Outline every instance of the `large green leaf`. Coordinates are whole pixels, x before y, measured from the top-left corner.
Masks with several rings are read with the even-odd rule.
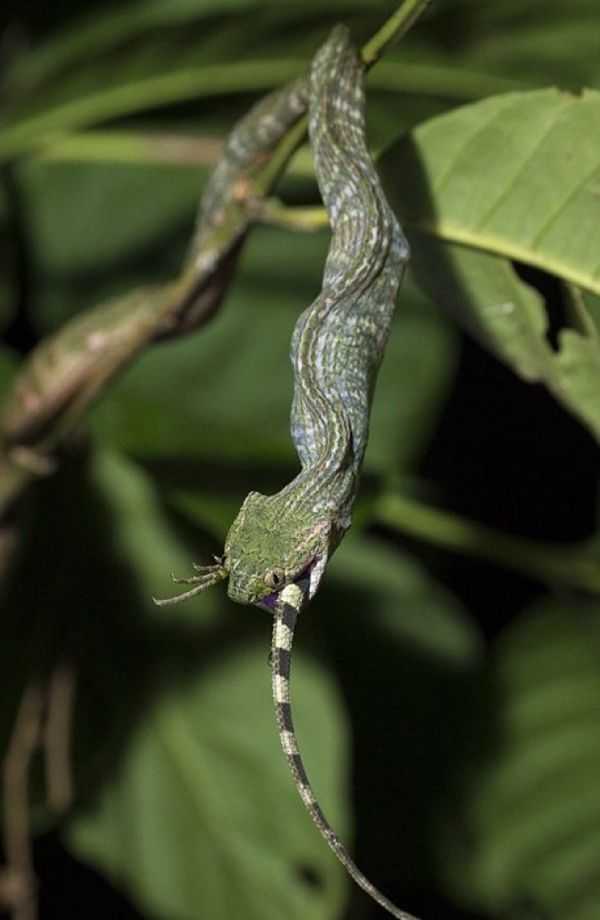
[[[370,622],[373,629],[384,633],[427,655],[455,665],[469,664],[478,659],[481,649],[478,635],[473,625],[466,617],[460,603],[432,579],[420,563],[409,555],[391,548],[382,541],[359,535],[352,535],[346,539],[328,567],[327,578],[333,592],[356,594],[356,614]],[[325,596],[322,607],[328,608],[328,600]]]
[[[317,920],[332,920],[339,916],[345,885],[344,873],[305,813],[279,749],[271,702],[267,657],[269,628],[265,619],[264,643],[231,644],[210,662],[200,660],[196,672],[164,692],[146,708],[116,770],[92,806],[72,822],[68,839],[79,855],[107,871],[153,917],[169,920],[191,920],[200,916],[226,920],[237,915],[252,920],[277,920],[281,917]],[[340,760],[343,750],[343,715],[333,689],[323,670],[300,653],[295,656],[293,684],[298,731],[309,772],[325,809],[341,833],[348,831],[341,798]]]
[[[111,520],[111,550],[124,560],[124,564],[136,581],[139,593],[135,612],[164,625],[184,622],[203,623],[214,622],[224,606],[219,602],[220,592],[208,592],[171,611],[158,610],[151,597],[173,590],[168,574],[174,570],[180,572],[190,571],[193,560],[201,550],[203,542],[207,555],[210,547],[209,539],[201,540],[201,535],[196,531],[193,549],[187,534],[187,540],[173,529],[160,497],[151,480],[135,465],[108,451],[99,451],[90,467],[92,482],[108,507]]]
[[[101,280],[103,271],[115,269],[115,265],[127,267],[127,260],[143,256],[144,248],[171,238],[187,225],[191,235],[193,221],[206,171],[183,169],[151,164],[66,164],[27,160],[19,172],[31,227],[33,249],[38,270],[58,283],[92,272]],[[146,268],[146,281],[151,280],[152,265]]]
[[[178,168],[154,164],[60,163],[27,160],[19,168],[18,173],[30,223],[31,258],[37,274],[43,279],[31,306],[34,321],[41,334],[53,331],[74,314],[140,286],[173,278],[180,270],[187,242],[191,235],[206,170]]]
[[[453,245],[444,245],[418,233],[411,236],[416,274],[424,290],[459,319],[465,328],[524,379],[533,382],[543,382],[557,399],[586,425],[596,437],[600,437],[600,341],[591,317],[585,312],[585,325],[577,322],[578,328],[561,329],[558,336],[558,351],[554,350],[547,339],[548,323],[542,299],[535,289],[521,281],[510,262],[502,258]]]
[[[222,588],[200,598],[183,613],[162,610],[150,617],[151,591],[167,577],[169,566],[189,566],[192,534],[174,530],[144,472],[117,456],[104,453],[93,459],[86,484],[78,483],[74,468],[64,472],[39,507],[30,553],[52,568],[53,578],[48,586],[44,567],[29,565],[27,586],[17,579],[6,603],[3,671],[10,696],[1,709],[3,735],[13,701],[12,682],[22,681],[32,665],[37,672],[65,659],[76,673],[78,690],[74,742],[75,786],[86,805],[67,826],[66,837],[77,853],[111,875],[153,917],[175,920],[203,916],[292,917],[334,920],[347,890],[343,871],[313,827],[294,788],[279,747],[271,700],[268,661],[270,621],[257,612],[232,607]],[[344,804],[344,715],[325,667],[303,652],[300,639],[293,680],[299,734],[310,774],[332,821],[346,837],[349,823]],[[202,533],[196,527],[194,544],[202,546]]]
[[[600,881],[597,868],[600,845],[600,788],[597,781],[600,770],[600,623],[597,604],[548,602],[533,610],[499,641],[487,681],[481,688],[488,743],[465,776],[462,814],[451,818],[444,857],[451,885],[474,904],[506,917],[528,916],[525,905],[537,906],[548,919],[592,920],[598,916]],[[462,832],[458,847],[456,831],[460,825]]]
[[[597,219],[600,164],[597,137],[600,130],[600,93],[588,91],[575,95],[550,89],[492,97],[431,120],[388,150],[381,163],[399,213],[410,226],[449,242],[456,242],[538,267],[590,290],[600,293],[600,225]]]
[[[598,436],[600,432],[599,392],[600,388],[600,349],[592,320],[559,333],[559,352],[555,353],[546,337],[548,325],[539,295],[520,281],[508,260],[514,259],[553,273],[592,292],[600,290],[600,227],[597,204],[600,162],[595,136],[600,128],[600,94],[588,92],[579,97],[548,90],[524,94],[510,94],[465,107],[422,126],[388,150],[381,161],[388,188],[411,237],[417,277],[431,297],[457,314],[467,328],[526,379],[541,381]]]

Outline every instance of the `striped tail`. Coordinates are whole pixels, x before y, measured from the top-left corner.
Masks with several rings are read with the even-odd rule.
[[[274,615],[271,656],[273,697],[281,745],[300,796],[313,821],[328,844],[354,881],[374,900],[398,920],[418,920],[413,916],[399,909],[391,902],[362,874],[329,824],[316,799],[304,767],[299,751],[292,718],[290,688],[291,654],[294,633],[298,612],[288,604],[284,604]]]

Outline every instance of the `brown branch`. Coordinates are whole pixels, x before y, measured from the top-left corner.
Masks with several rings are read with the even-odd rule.
[[[71,759],[71,734],[75,696],[76,680],[73,668],[66,663],[62,663],[55,668],[51,674],[47,690],[47,718],[44,728],[43,739],[46,767],[47,799],[50,808],[59,813],[65,812],[71,805],[73,794]]]
[[[286,89],[260,102],[234,129],[245,142],[226,145],[231,161],[221,161],[210,180],[200,207],[200,220],[192,242],[192,250],[178,278],[164,285],[142,288],[75,318],[33,352],[18,377],[0,419],[0,529],[15,503],[34,478],[54,470],[60,448],[68,444],[70,437],[85,416],[90,405],[127,366],[150,344],[168,337],[187,334],[207,322],[219,308],[232,276],[244,238],[257,216],[256,199],[266,198],[305,135],[306,124],[300,102],[302,80],[290,85],[295,97],[294,114],[285,113]],[[427,4],[428,0],[405,0],[363,51],[366,66],[373,64],[382,50],[396,37],[404,33]],[[257,136],[255,123],[261,107],[274,101],[279,100],[278,118],[286,119],[284,132],[256,151],[252,162],[239,163],[239,153],[249,135]]]
[[[3,764],[3,798],[4,802],[3,833],[6,858],[6,866],[0,878],[0,896],[10,909],[12,920],[37,920],[37,910],[29,820],[28,781],[31,759],[40,739],[43,704],[43,695],[39,685],[32,683],[26,687],[20,701],[13,730]]]

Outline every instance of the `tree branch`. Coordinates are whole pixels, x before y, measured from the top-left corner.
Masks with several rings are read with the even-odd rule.
[[[27,686],[21,698],[14,727],[3,764],[3,803],[4,821],[3,836],[6,855],[6,866],[0,879],[0,891],[6,904],[10,907],[12,920],[37,920],[37,907],[34,892],[35,883],[33,870],[29,821],[28,782],[31,759],[40,738],[43,704],[43,695],[39,686],[33,682]]]
[[[204,195],[211,208],[203,209],[190,256],[178,277],[165,285],[139,289],[73,319],[54,336],[36,348],[18,376],[4,410],[0,426],[0,524],[32,480],[53,470],[60,447],[66,444],[93,401],[101,395],[115,376],[128,366],[150,343],[196,330],[214,315],[221,303],[232,276],[243,239],[256,218],[256,201],[268,195],[306,132],[306,117],[296,116],[272,149],[262,150],[255,161],[229,171],[223,188],[215,183],[216,172]],[[366,67],[371,65],[394,38],[403,33],[427,4],[428,0],[406,0],[363,49]]]

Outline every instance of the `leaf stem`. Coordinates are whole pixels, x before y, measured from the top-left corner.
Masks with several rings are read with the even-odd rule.
[[[383,25],[378,31],[363,47],[361,51],[361,57],[366,67],[372,66],[377,60],[385,48],[405,34],[424,11],[429,4],[431,0],[405,0],[396,11]]]
[[[40,135],[36,132],[29,141],[16,151],[28,152],[35,144],[37,155],[46,160],[140,162],[161,162],[182,166],[211,165],[217,161],[222,141],[216,137],[208,137],[191,134],[166,134],[159,132],[132,131],[122,128],[94,129],[69,122],[64,123],[58,133]],[[450,66],[426,64],[393,59],[378,61],[377,68],[369,78],[369,88],[386,92],[432,96],[467,102],[494,94],[531,89],[531,84],[511,79]],[[242,70],[235,66],[229,92],[244,92],[250,88]],[[276,74],[287,63],[275,60],[269,63],[273,74],[266,82],[267,89],[274,87]],[[129,115],[152,106],[153,102],[140,93],[136,106],[131,108]],[[193,98],[202,98],[205,94],[199,83]],[[10,144],[10,133],[14,133],[19,125],[15,124],[5,131]],[[188,87],[182,82],[183,93],[188,97]],[[172,101],[177,103],[182,96],[174,94]],[[164,79],[172,79],[175,75],[167,75]],[[94,125],[100,120],[94,117]]]
[[[134,112],[195,98],[211,96],[234,91],[257,91],[270,89],[301,74],[307,63],[299,59],[281,59],[234,62],[184,69],[105,89],[60,104],[50,110],[23,118],[11,125],[6,126],[0,135],[0,161],[28,152],[42,143],[61,142],[61,135]],[[428,4],[430,0],[405,0],[396,11],[362,49],[361,56],[367,68],[373,65],[386,47],[407,31]],[[298,132],[298,136],[304,136],[304,130]]]
[[[327,211],[322,206],[289,206],[284,204],[276,198],[262,198],[258,200],[256,210],[252,212],[255,219],[261,223],[276,226],[295,231],[313,232],[329,226]]]
[[[375,63],[382,52],[393,40],[405,33],[429,4],[430,0],[404,0],[394,14],[393,13],[379,30],[361,49],[361,58],[367,70]],[[285,168],[291,156],[301,143],[307,131],[307,116],[303,115],[286,134],[255,182],[256,193],[263,196],[275,183]]]
[[[551,584],[564,584],[594,593],[600,593],[600,556],[589,543],[548,544],[499,532],[482,524],[462,517],[454,513],[434,508],[404,495],[395,493],[383,495],[376,503],[374,513],[376,521],[417,539],[466,556],[481,558]]]
[[[268,90],[301,74],[306,64],[303,60],[259,61],[230,62],[226,67],[215,65],[177,71],[109,88],[67,101],[48,111],[22,119],[4,129],[0,135],[0,162],[28,151],[33,147],[56,138],[66,131],[84,128],[107,120],[129,115],[142,109],[146,110],[199,97],[208,97],[242,89],[247,92]]]

